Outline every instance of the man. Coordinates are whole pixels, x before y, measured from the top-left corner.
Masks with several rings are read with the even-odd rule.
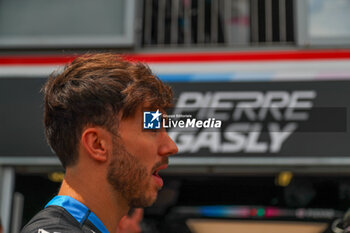
[[[129,62],[114,54],[92,54],[76,58],[72,63],[66,66],[62,72],[52,74],[43,89],[44,95],[44,121],[47,140],[59,158],[65,170],[65,178],[57,195],[24,228],[21,233],[54,232],[116,232],[119,221],[125,216],[131,207],[143,207],[150,206],[156,199],[158,190],[162,187],[163,182],[157,172],[167,167],[169,155],[177,153],[177,148],[164,129],[156,130],[142,130],[143,108],[153,108],[162,111],[172,105],[172,93],[171,88],[164,84],[144,65],[140,63]]]

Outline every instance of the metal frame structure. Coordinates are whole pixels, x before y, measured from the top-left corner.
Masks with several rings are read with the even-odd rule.
[[[12,233],[16,233],[20,232],[21,228],[22,221],[22,217],[24,204],[24,197],[21,193],[15,192],[13,195],[13,205],[12,210],[11,227],[11,231]]]
[[[291,29],[287,12],[294,11],[288,7],[288,0],[279,0],[278,2],[270,0],[265,0],[263,5],[259,0],[212,0],[208,1],[202,0],[190,0],[186,1],[174,0],[165,1],[143,0],[139,8],[142,27],[139,43],[139,47],[150,48],[176,48],[201,47],[222,48],[238,46],[265,45],[275,45],[286,46],[292,44],[294,39],[287,37],[287,31]],[[278,10],[277,17],[274,16],[274,9]],[[240,34],[244,36],[241,38],[237,38]]]
[[[348,171],[350,164],[350,158],[338,157],[317,158],[315,157],[305,158],[301,159],[297,157],[280,158],[266,157],[235,158],[221,157],[176,157],[176,154],[174,157],[170,157],[169,168],[163,173],[169,173],[173,174],[186,173],[189,171],[196,173],[205,174],[230,173],[230,174],[254,171],[255,174],[270,172],[271,173],[287,170],[291,170],[295,172],[310,173],[326,172],[333,173],[345,172]],[[57,171],[62,169],[59,160],[55,157],[17,157],[15,158],[0,158],[0,164],[3,166],[7,166],[12,169],[15,167],[38,167],[42,168],[47,167],[47,171],[50,171],[57,167]],[[3,180],[11,174],[6,172],[7,176],[3,176]],[[9,181],[5,184],[9,187]]]
[[[11,218],[11,213],[13,194],[15,178],[15,172],[13,167],[7,166],[5,166],[1,167],[0,165],[0,212],[2,220],[2,224],[4,229],[4,233],[9,233]],[[0,164],[1,165],[1,161]]]

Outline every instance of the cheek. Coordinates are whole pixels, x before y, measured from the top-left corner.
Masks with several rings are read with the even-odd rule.
[[[139,138],[141,137],[135,137],[134,140],[128,140],[130,141],[124,143],[129,153],[133,154],[134,156],[138,158],[140,162],[147,166],[153,166],[157,159],[158,150],[157,149],[157,143],[155,139],[145,137]],[[152,165],[147,165],[150,163]]]

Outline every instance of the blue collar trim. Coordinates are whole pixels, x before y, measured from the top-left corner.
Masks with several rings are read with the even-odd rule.
[[[45,208],[52,205],[62,207],[68,212],[81,224],[83,224],[86,219],[86,218],[97,228],[103,233],[108,233],[107,229],[99,218],[92,212],[83,204],[75,199],[69,196],[55,196],[45,207]]]

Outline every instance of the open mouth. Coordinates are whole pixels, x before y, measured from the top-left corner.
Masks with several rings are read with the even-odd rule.
[[[158,175],[158,171],[155,171],[152,175],[160,178],[159,173]]]
[[[163,186],[163,181],[161,177],[159,176],[158,172],[163,169],[167,168],[167,164],[163,165],[159,167],[152,173],[152,177],[154,178],[156,183],[161,187]]]

